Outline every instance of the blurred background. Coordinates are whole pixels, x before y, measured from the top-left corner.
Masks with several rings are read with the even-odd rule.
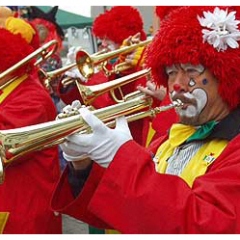
[[[79,47],[80,46],[84,49],[90,54],[94,53],[98,51],[98,40],[92,34],[92,25],[95,17],[104,12],[113,6],[83,6],[85,7],[70,5],[72,6],[60,6],[59,4],[59,8],[56,16],[57,22],[62,28],[65,34],[65,38],[63,44],[63,48],[61,54],[62,59],[64,65],[65,58],[69,48],[73,46]],[[153,20],[154,6],[134,6],[139,10],[143,18],[144,24],[144,29],[150,38],[153,33]],[[29,18],[29,6],[12,6],[17,15],[21,17],[27,19]],[[53,6],[36,6],[45,12],[48,12]]]

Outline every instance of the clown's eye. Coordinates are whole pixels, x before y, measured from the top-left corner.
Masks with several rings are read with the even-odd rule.
[[[169,77],[172,77],[177,75],[178,71],[176,71],[170,70],[172,71],[168,71],[166,72]]]
[[[198,69],[192,68],[188,68],[190,69],[185,69],[186,74],[191,78],[193,78],[198,76],[202,73],[197,70]]]
[[[166,73],[168,76],[169,77],[173,77],[177,75],[178,73],[178,69],[174,66],[170,66],[172,67],[166,67]]]

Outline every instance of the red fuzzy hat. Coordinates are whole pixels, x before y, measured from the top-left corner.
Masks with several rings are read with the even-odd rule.
[[[179,6],[156,6],[155,10],[156,14],[159,18],[161,20],[165,18],[169,13],[177,8],[179,8]]]
[[[93,24],[93,34],[97,37],[101,39],[107,38],[111,40],[116,43],[121,44],[123,40],[129,37],[134,35],[139,32],[141,33],[141,40],[146,40],[146,35],[143,29],[143,21],[141,16],[139,12],[136,8],[129,6],[116,6],[108,10],[104,13],[99,15],[95,20]]]
[[[32,25],[36,29],[41,25],[45,26],[48,31],[46,38],[42,44],[46,43],[54,39],[57,40],[58,44],[58,51],[60,52],[62,49],[62,42],[64,39],[64,33],[61,27],[57,22],[56,16],[58,11],[58,6],[55,6],[45,13],[39,8],[35,6],[30,6],[29,16],[30,20],[29,20]]]
[[[0,67],[0,72],[2,72],[6,70],[10,67],[18,62],[30,54],[34,51],[33,47],[26,42],[24,38],[19,34],[14,34],[7,30],[8,29],[0,28],[0,62],[1,62]],[[33,64],[34,60],[30,61],[17,69],[14,73],[15,76],[20,76],[25,73],[29,73],[33,68]]]
[[[32,25],[27,22],[26,20],[15,17],[13,17],[14,14],[11,8],[2,6],[0,8],[0,23],[1,27],[5,28],[11,32],[15,34],[21,34],[22,37],[31,45],[36,49],[39,48],[39,40],[37,32]]]
[[[202,7],[192,6],[190,7],[181,7],[174,10],[169,13],[168,17],[161,22],[161,26],[147,50],[147,64],[152,70],[153,78],[157,84],[167,86],[167,77],[165,73],[165,67],[180,63],[184,64],[189,63],[196,65],[201,64],[210,70],[219,82],[219,93],[224,101],[228,103],[229,107],[233,109],[239,105],[240,101],[240,49],[239,45],[240,35],[240,7],[220,7],[212,6]],[[222,26],[219,27],[219,23],[223,23]]]

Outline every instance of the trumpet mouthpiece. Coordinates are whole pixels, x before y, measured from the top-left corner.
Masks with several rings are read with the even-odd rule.
[[[177,101],[173,101],[173,104],[175,108],[178,108],[183,106],[183,104],[181,100],[179,99],[175,100]]]

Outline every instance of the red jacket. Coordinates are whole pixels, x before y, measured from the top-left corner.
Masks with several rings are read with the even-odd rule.
[[[10,214],[3,233],[14,234],[19,234],[62,233],[61,220],[61,216],[56,216],[50,208],[50,198],[55,184],[60,175],[60,171],[57,147],[47,149],[30,154],[23,157],[20,162],[10,164],[5,170],[5,180],[0,186],[0,212],[10,212]],[[56,116],[56,109],[49,95],[39,82],[30,77],[24,81],[12,92],[7,97],[0,105],[0,130],[11,129],[40,123],[54,120]]]
[[[95,164],[82,191],[76,199],[73,198],[67,177],[68,170],[67,168],[63,174],[58,186],[55,190],[52,201],[52,208],[57,211],[65,213],[101,228],[111,228],[116,229],[123,233],[198,233],[240,233],[240,207],[239,203],[240,195],[240,134],[230,142],[222,153],[208,169],[205,174],[195,179],[192,188],[182,179],[177,176],[165,174],[160,174],[156,172],[151,158],[164,138],[159,139],[148,149],[141,147],[133,141],[126,142],[118,151],[114,159],[107,169],[104,169]]]

